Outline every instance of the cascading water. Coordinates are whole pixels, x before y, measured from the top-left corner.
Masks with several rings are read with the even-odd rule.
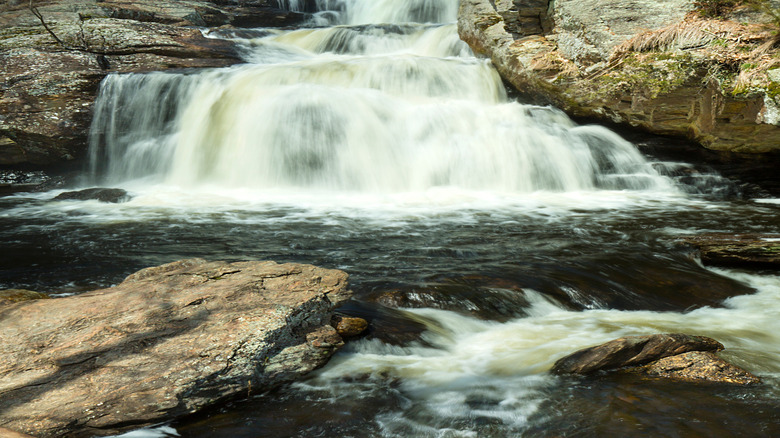
[[[92,131],[93,170],[101,169],[111,183],[144,177],[184,187],[203,185],[263,189],[282,187],[361,192],[411,192],[443,187],[514,192],[591,190],[596,189],[670,189],[670,184],[652,169],[635,147],[604,128],[576,126],[557,110],[508,102],[499,77],[486,61],[475,59],[455,34],[454,25],[367,25],[363,22],[452,20],[456,2],[413,1],[405,8],[390,2],[338,2],[344,21],[361,25],[283,32],[244,41],[250,61],[273,51],[273,63],[257,63],[196,75],[159,74],[111,76],[103,83]]]
[[[214,30],[209,36],[234,40],[247,64],[204,72],[110,75],[103,81],[92,127],[90,184],[109,184],[130,190],[129,202],[53,201],[57,192],[0,197],[1,287],[75,293],[115,283],[137,269],[186,257],[291,260],[347,270],[357,299],[347,311],[373,317],[374,334],[349,344],[329,365],[308,380],[225,408],[228,412],[172,425],[186,437],[331,436],[505,437],[510,436],[770,436],[780,434],[780,329],[776,317],[780,300],[780,278],[772,273],[754,274],[704,268],[676,243],[678,235],[705,231],[780,233],[780,201],[755,202],[699,196],[655,170],[672,167],[645,159],[633,145],[601,126],[579,126],[555,109],[512,102],[488,61],[476,59],[458,38],[454,23],[458,0],[286,0],[281,6],[310,13],[313,26],[294,30]],[[759,388],[718,388],[603,376],[584,379],[549,376],[549,365],[567,353],[620,336],[666,331],[711,335],[726,344],[726,358],[760,375],[767,382]],[[696,172],[691,166],[677,163],[688,178]],[[391,310],[381,304],[418,309]]]

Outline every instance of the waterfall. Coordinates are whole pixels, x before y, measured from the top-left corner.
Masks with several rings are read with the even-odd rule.
[[[320,0],[317,4],[320,10],[334,12],[345,25],[289,31],[268,30],[256,38],[235,39],[245,51],[248,64],[194,74],[166,73],[109,75],[102,84],[91,132],[90,153],[94,178],[115,184],[140,179],[185,187],[204,186],[259,189],[285,188],[377,193],[422,191],[439,186],[507,192],[648,189],[669,189],[668,181],[656,173],[635,147],[604,127],[576,125],[558,110],[508,101],[501,80],[488,61],[476,59],[457,37],[454,21],[458,2],[453,0],[414,0],[396,1]],[[303,3],[290,1],[286,6],[293,9]]]

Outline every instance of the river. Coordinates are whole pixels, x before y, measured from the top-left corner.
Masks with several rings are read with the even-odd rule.
[[[0,288],[20,287],[66,295],[111,285],[137,269],[189,257],[228,260],[253,259],[308,263],[348,271],[356,298],[344,311],[373,319],[372,335],[351,343],[326,366],[306,380],[145,433],[160,437],[174,432],[187,437],[377,436],[484,437],[527,436],[655,436],[684,437],[780,436],[780,276],[771,271],[751,272],[703,267],[678,237],[703,232],[780,233],[780,200],[747,200],[730,181],[689,164],[649,156],[604,126],[576,124],[558,110],[514,102],[488,61],[476,58],[456,34],[457,0],[321,0],[310,26],[294,30],[261,29],[213,32],[208,36],[235,40],[247,62],[230,68],[198,72],[109,75],[102,85],[91,133],[90,165],[78,185],[122,187],[132,195],[126,203],[51,200],[63,190],[0,197]],[[761,386],[742,388],[645,380],[632,376],[560,377],[547,373],[554,360],[578,349],[622,336],[676,331],[709,336],[727,345],[722,356],[765,379]]]

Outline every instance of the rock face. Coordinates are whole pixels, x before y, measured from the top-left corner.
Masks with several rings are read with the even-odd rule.
[[[290,25],[301,21],[304,15],[278,10],[272,0],[239,2],[223,1],[195,1],[59,0],[33,2],[49,28],[63,43],[58,43],[29,9],[29,2],[12,2],[0,12],[0,165],[47,165],[69,161],[84,155],[93,102],[100,82],[110,72],[137,72],[187,68],[223,67],[242,61],[231,43],[223,40],[205,37],[195,26],[256,26]]]
[[[265,390],[284,381],[292,380],[324,364],[343,342],[330,323],[334,306],[349,298],[346,273],[304,265],[267,262],[207,262],[198,258],[141,270],[114,287],[65,298],[18,303],[3,308],[0,323],[0,426],[40,437],[62,436],[77,437],[110,434],[124,427],[136,427],[191,413],[225,399]]]
[[[704,234],[683,238],[684,242],[696,248],[703,263],[712,265],[761,268],[780,268],[780,235],[764,235],[748,234],[744,235],[714,234]]]
[[[780,75],[775,74],[780,63],[770,55],[778,50],[762,44],[772,41],[773,35],[764,25],[769,18],[742,8],[736,10],[730,20],[705,19],[693,11],[694,0],[554,0],[462,0],[458,24],[460,36],[474,51],[490,58],[502,76],[528,98],[541,103],[552,103],[573,116],[587,117],[639,127],[653,133],[686,137],[712,149],[731,152],[760,153],[780,150]]]
[[[681,380],[744,384],[758,383],[760,379],[747,372],[720,359],[714,353],[724,349],[723,345],[711,338],[676,333],[641,336],[632,336],[620,338],[600,345],[580,350],[557,361],[551,371],[557,374],[590,374],[598,371],[623,370],[629,369],[649,376]]]

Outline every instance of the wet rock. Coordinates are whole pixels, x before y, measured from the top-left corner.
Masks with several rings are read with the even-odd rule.
[[[55,189],[63,186],[66,182],[66,178],[59,175],[51,175],[41,171],[0,170],[0,196],[11,194],[18,192],[37,192]],[[2,151],[0,151],[0,156],[2,156]]]
[[[331,321],[331,325],[335,328],[337,333],[344,338],[349,338],[361,335],[368,329],[368,323],[364,318],[351,317],[339,315],[335,315]]]
[[[125,190],[116,188],[90,188],[77,191],[72,191],[64,192],[56,196],[53,200],[57,201],[68,200],[96,200],[108,203],[117,203],[125,201],[129,199],[128,194]]]
[[[376,303],[351,300],[343,306],[339,308],[339,312],[349,316],[363,319],[369,322],[366,336],[372,339],[376,339],[391,345],[405,345],[413,342],[424,343],[421,336],[432,322],[411,314],[405,311],[389,308]]]
[[[551,371],[557,374],[588,374],[603,370],[612,370],[625,367],[643,365],[665,357],[672,356],[692,351],[701,351],[716,352],[724,349],[723,345],[711,338],[676,333],[674,334],[661,334],[642,336],[630,336],[621,338],[593,347],[583,349],[556,361]]]
[[[760,383],[760,379],[756,376],[725,361],[711,352],[697,351],[693,351],[663,358],[638,369],[640,373],[653,377],[698,382],[704,381],[716,383],[723,383],[744,385]]]
[[[452,311],[484,319],[504,321],[527,315],[526,310],[530,305],[523,291],[516,283],[493,278],[453,278],[443,280],[442,282],[396,290],[379,291],[368,295],[364,298],[390,308],[432,308]]]
[[[40,437],[66,436],[82,437],[115,433],[119,429],[156,423],[192,413],[218,402],[265,390],[298,377],[324,364],[343,342],[330,323],[334,307],[349,298],[346,273],[307,265],[266,262],[208,262],[198,258],[141,270],[114,287],[64,298],[23,302],[3,309],[0,329],[0,425]]]
[[[724,266],[760,268],[780,268],[780,235],[769,235],[747,234],[738,235],[718,233],[684,237],[682,241],[696,248],[701,260],[705,264]]]
[[[18,302],[50,298],[47,294],[23,289],[8,289],[4,290],[0,290],[0,306],[16,303]]]
[[[539,8],[524,0],[463,0],[460,4],[458,27],[460,36],[475,52],[489,57],[503,78],[515,87],[523,97],[539,103],[552,104],[575,116],[638,127],[653,133],[685,137],[713,150],[755,154],[780,150],[780,103],[776,91],[778,84],[772,73],[774,64],[746,57],[744,53],[757,53],[760,45],[774,36],[765,29],[766,16],[736,17],[730,21],[705,19],[689,13],[695,8],[695,0],[646,1],[608,0],[565,0],[547,1],[548,7],[536,21],[528,21],[523,13]],[[741,69],[753,69],[749,79],[739,73]]]

